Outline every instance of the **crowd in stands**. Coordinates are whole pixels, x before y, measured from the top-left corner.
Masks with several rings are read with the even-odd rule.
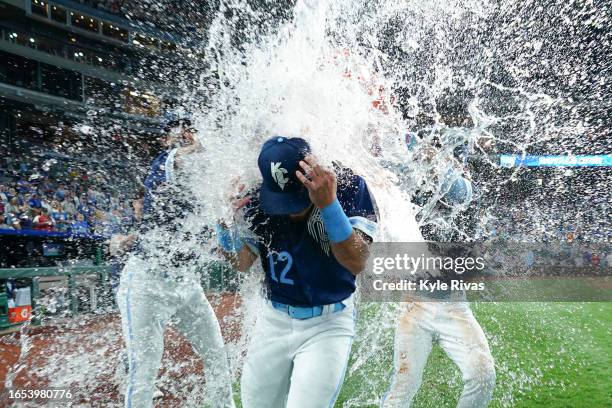
[[[533,246],[533,250],[526,253],[523,259],[526,264],[539,262],[533,253],[544,248],[550,253],[543,258],[546,264],[554,266],[572,266],[581,267],[589,265],[603,267],[612,267],[612,253],[609,244],[612,240],[612,231],[606,218],[606,206],[591,202],[588,209],[573,205],[571,209],[560,206],[550,205],[546,207],[539,207],[527,204],[523,207],[516,206],[498,206],[494,208],[496,216],[483,219],[483,237],[500,238],[504,240],[522,244],[526,250]]]
[[[57,232],[73,234],[108,236],[117,231],[120,226],[130,222],[133,212],[130,200],[122,196],[105,191],[86,176],[74,173],[64,180],[52,180],[46,175],[19,176],[10,181],[0,182],[0,229]]]
[[[590,202],[588,208],[581,208],[575,204],[569,208],[559,205],[550,205],[543,207],[533,203],[524,203],[524,205],[504,206],[496,205],[489,207],[496,216],[485,217],[483,226],[485,236],[498,236],[510,238],[516,241],[536,243],[565,243],[569,244],[608,243],[612,241],[612,233],[607,216],[607,204]]]

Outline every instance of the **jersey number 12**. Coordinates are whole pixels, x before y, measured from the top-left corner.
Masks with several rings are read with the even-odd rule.
[[[286,262],[286,263],[280,274],[280,283],[290,285],[294,285],[294,280],[286,277],[287,274],[291,268],[293,262],[291,254],[285,251],[281,251],[283,252],[277,253],[273,252],[268,255],[269,263],[270,274],[272,280],[278,283],[279,279],[276,274],[275,268],[276,262]],[[275,254],[277,258],[276,261],[274,260]]]

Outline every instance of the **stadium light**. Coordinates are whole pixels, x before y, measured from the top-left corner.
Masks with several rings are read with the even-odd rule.
[[[29,40],[32,44],[33,42],[34,44],[35,40],[34,38],[30,38]]]

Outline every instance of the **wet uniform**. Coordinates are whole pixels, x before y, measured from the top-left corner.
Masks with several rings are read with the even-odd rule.
[[[314,207],[304,221],[294,221],[285,215],[268,215],[260,207],[255,198],[246,210],[245,214],[256,242],[249,244],[252,250],[259,255],[265,274],[267,297],[262,314],[258,318],[249,347],[242,377],[242,400],[244,408],[315,408],[333,406],[343,380],[354,335],[355,313],[352,295],[355,289],[355,276],[335,259],[319,209]],[[377,220],[372,200],[364,180],[347,170],[338,175],[337,197],[353,228],[372,238],[377,232]]]
[[[175,327],[187,338],[204,361],[207,386],[207,398],[214,402],[215,407],[233,407],[230,372],[219,325],[213,310],[203,292],[196,269],[197,261],[195,244],[184,243],[191,238],[189,233],[182,232],[181,226],[191,211],[193,201],[181,184],[174,169],[174,158],[177,150],[173,149],[157,156],[152,163],[150,172],[145,181],[145,196],[138,244],[123,269],[117,297],[122,317],[122,326],[128,353],[129,369],[125,401],[125,407],[152,407],[154,386],[163,353],[163,334],[165,325],[172,318]]]
[[[426,301],[411,302],[401,305],[404,309],[398,320],[394,343],[394,363],[395,371],[390,386],[381,403],[382,408],[406,408],[411,406],[413,399],[421,385],[423,372],[434,342],[437,341],[446,353],[461,370],[464,387],[457,405],[458,408],[485,408],[491,400],[495,384],[495,371],[493,359],[483,330],[473,315],[463,292],[437,291],[433,293],[419,293],[419,298]],[[435,204],[434,216],[445,218],[453,206],[463,206],[464,210],[459,216],[468,218],[472,209],[467,207],[472,201],[472,183],[456,171],[447,172],[442,182],[443,197]],[[446,242],[461,242],[461,237],[432,223],[420,228],[424,238],[431,241]],[[432,197],[422,194],[415,200],[423,203]]]

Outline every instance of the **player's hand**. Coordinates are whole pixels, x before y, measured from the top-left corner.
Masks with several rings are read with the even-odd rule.
[[[230,200],[232,208],[235,212],[242,208],[246,205],[251,201],[251,196],[245,193],[246,184],[241,181],[239,177],[237,177],[232,180],[232,191],[234,193],[230,195]]]
[[[228,223],[224,218],[233,219],[236,215],[238,211],[244,207],[251,201],[251,197],[249,194],[245,194],[246,184],[241,181],[240,177],[236,177],[231,180],[231,186],[229,190],[225,195],[225,199],[229,202],[230,206],[227,211],[227,215],[225,217],[218,220],[218,224],[226,228]]]
[[[321,209],[326,207],[336,200],[337,186],[336,176],[332,169],[321,167],[311,155],[303,160],[298,163],[304,172],[296,171],[296,176],[308,190],[310,199],[314,205]]]

